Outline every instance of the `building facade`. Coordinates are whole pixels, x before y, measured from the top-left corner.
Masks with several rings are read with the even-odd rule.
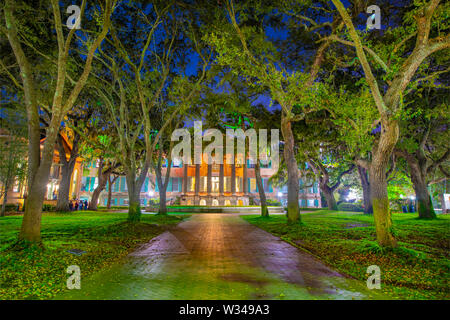
[[[60,155],[57,147],[55,146],[52,163],[50,171],[49,180],[47,184],[47,189],[44,198],[44,204],[52,205],[56,205],[57,201],[59,186],[61,179],[61,172]],[[7,204],[18,204],[21,209],[27,195],[27,181],[16,180],[8,191]],[[83,159],[79,157],[76,160],[70,182],[69,199],[77,199],[79,196],[81,188],[81,182],[83,175],[82,169],[83,165]],[[61,135],[63,139],[63,143],[67,158],[69,158],[72,148],[72,144],[65,133],[61,131]],[[40,149],[42,151],[45,138],[40,140]]]
[[[172,162],[167,190],[167,204],[210,206],[241,206],[259,204],[259,194],[255,176],[255,167],[247,160],[246,164],[219,164],[209,164],[185,165],[177,160]],[[277,188],[268,180],[275,172],[270,166],[261,166],[261,175],[264,189],[267,199],[280,202],[284,205],[287,203],[287,186]],[[97,175],[98,161],[85,164],[79,199],[89,201],[95,188],[99,185]],[[142,207],[159,200],[159,187],[154,173],[150,172],[146,178],[141,190],[140,198]],[[311,188],[301,188],[304,183],[301,178],[299,182],[300,186],[299,202],[301,207],[321,207],[320,192],[316,181]],[[111,206],[128,206],[128,200],[127,186],[125,176],[120,176],[112,186]],[[101,194],[99,200],[99,206],[107,206],[109,184],[105,189]],[[167,168],[167,163],[163,163],[162,175],[164,178]]]

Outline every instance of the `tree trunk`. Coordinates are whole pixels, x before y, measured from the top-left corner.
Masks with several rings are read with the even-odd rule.
[[[366,214],[373,214],[373,209],[371,196],[370,191],[370,185],[368,177],[367,169],[364,168],[360,166],[357,166],[363,192],[364,212]]]
[[[4,186],[5,190],[4,195],[2,206],[0,216],[3,217],[5,216],[6,208],[7,199],[8,191],[8,186]]]
[[[69,211],[69,202],[70,182],[74,167],[74,164],[71,165],[71,167],[68,163],[67,165],[63,166],[61,171],[61,178],[58,191],[58,196],[56,208],[56,211],[65,212]]]
[[[420,168],[413,165],[409,165],[410,169],[411,180],[413,184],[413,187],[415,191],[416,198],[418,205],[417,209],[419,214],[419,218],[430,219],[436,218],[436,214],[433,207],[430,194],[429,193],[427,185],[425,181],[426,177],[421,174]]]
[[[140,188],[138,189],[134,174],[127,174],[126,177],[126,181],[128,189],[129,202],[128,219],[129,222],[139,222],[140,220],[141,215],[140,202]]]
[[[326,182],[321,182],[320,185],[321,190],[326,200],[327,204],[329,210],[333,210],[337,211],[338,209],[336,201],[334,196],[333,191],[327,184]]]
[[[22,221],[21,229],[19,235],[19,240],[27,242],[41,243],[41,234],[40,236],[42,208],[49,178],[56,140],[59,129],[59,124],[61,121],[53,117],[51,123],[47,131],[47,136],[45,141],[40,164],[30,184],[25,204],[25,210]],[[33,154],[33,156],[40,156],[38,155]]]
[[[445,200],[444,194],[442,192],[439,196],[441,204],[442,214],[445,214],[447,211]]]
[[[47,189],[46,187],[49,177],[51,162],[51,157],[45,157],[45,155],[33,182],[31,189],[28,190],[28,195],[25,202],[25,210],[22,221],[21,229],[19,235],[19,240],[36,243],[41,243],[41,237],[40,233],[41,227],[41,219],[44,197]]]
[[[255,173],[256,181],[258,188],[260,198],[261,212],[261,216],[266,217],[270,216],[269,215],[265,193],[264,189],[260,172],[260,164],[258,159],[256,160],[255,169]]]
[[[140,201],[139,192],[137,191],[138,192],[134,191],[136,192],[129,193],[129,202],[128,221],[131,222],[139,222],[140,220],[141,214]]]
[[[159,205],[158,214],[165,215],[167,214],[167,210],[166,199],[167,193],[168,179],[167,170],[166,172],[166,174],[165,181],[162,180],[161,163],[159,162],[157,167],[155,171],[156,173],[156,177],[159,188]],[[169,166],[167,169],[168,170],[170,170]]]
[[[159,200],[160,202],[159,207],[158,214],[165,215],[167,214],[166,196],[166,190],[161,190],[160,188],[159,195]],[[163,189],[165,189],[164,187]]]
[[[372,153],[372,160],[369,166],[369,179],[371,187],[371,196],[373,204],[374,218],[378,244],[385,247],[396,247],[397,245],[396,239],[394,238],[392,220],[389,204],[386,174],[389,161],[394,148],[398,140],[399,132],[398,122],[393,121],[382,125],[380,139],[377,146],[374,149]]]
[[[110,176],[112,168],[112,167],[107,168],[104,172],[104,159],[100,157],[98,172],[97,170],[98,183],[97,187],[94,189],[91,200],[89,206],[89,210],[93,210],[96,211],[98,206],[98,200],[101,193],[105,188],[106,187],[106,183],[110,180]]]
[[[80,138],[79,134],[75,133],[71,152],[69,160],[67,160],[62,136],[58,134],[58,143],[57,143],[60,160],[61,168],[61,177],[56,208],[56,211],[65,212],[69,211],[69,201],[70,183],[76,161],[76,158],[78,154],[78,143]]]
[[[287,185],[288,183],[287,210],[287,215],[288,223],[295,223],[301,221],[300,215],[299,204],[299,188],[298,169],[297,162],[295,157],[294,142],[294,137],[292,132],[291,123],[290,121],[286,120],[283,115],[281,123],[281,128],[285,144],[284,145],[284,156],[288,174],[288,178]]]
[[[110,174],[108,178],[109,183],[108,192],[107,204],[107,208],[109,209],[111,208],[112,192],[112,186],[119,177],[120,176],[115,176],[112,180]]]
[[[140,198],[140,192],[148,170],[148,166],[144,166],[144,167],[139,175],[138,179],[136,179],[136,171],[129,171],[126,175],[126,181],[128,189],[129,202],[128,219],[126,219],[130,222],[139,222],[141,217]]]

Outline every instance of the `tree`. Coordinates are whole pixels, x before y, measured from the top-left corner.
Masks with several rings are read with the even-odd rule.
[[[399,124],[396,115],[403,109],[402,98],[404,93],[417,70],[427,57],[436,52],[450,47],[450,36],[437,33],[436,37],[430,38],[431,31],[437,30],[439,21],[444,20],[444,12],[439,5],[440,0],[432,0],[417,7],[406,14],[406,21],[410,27],[400,26],[394,29],[395,39],[390,51],[386,51],[386,42],[381,43],[383,47],[380,51],[390,58],[388,63],[373,50],[363,45],[361,38],[354,26],[350,16],[340,0],[332,0],[340,14],[347,28],[351,42],[336,37],[335,40],[355,47],[358,59],[364,71],[366,81],[370,89],[379,114],[379,120],[381,124],[380,136],[373,148],[371,154],[371,161],[358,161],[361,165],[369,170],[369,175],[378,243],[382,246],[395,247],[397,243],[392,231],[392,223],[387,190],[386,174],[388,163],[399,137]],[[381,87],[377,81],[367,58],[367,52],[386,73],[385,84]],[[413,47],[405,45],[415,38],[416,40]],[[402,47],[407,49],[400,53],[398,52]],[[380,88],[385,88],[383,94]]]
[[[436,216],[428,189],[429,185],[443,179],[448,178],[448,162],[450,158],[450,149],[448,146],[449,136],[447,128],[449,122],[448,97],[448,90],[444,89],[433,88],[428,86],[425,90],[418,90],[413,101],[414,108],[407,108],[411,114],[408,119],[400,122],[401,132],[401,136],[394,152],[405,159],[408,165],[411,180],[413,184],[418,205],[419,218],[436,218]],[[436,173],[440,170],[440,177]]]
[[[26,142],[25,138],[26,132],[23,118],[17,119],[17,114],[14,112],[8,112],[8,114],[3,116],[5,118],[0,118],[1,127],[0,134],[0,182],[1,186],[0,193],[0,198],[3,198],[0,214],[0,216],[4,216],[7,202],[8,192],[12,187],[15,182],[21,184],[25,182],[27,165],[25,156],[26,152]]]
[[[56,61],[57,67],[56,82],[53,87],[53,100],[51,106],[44,106],[50,111],[51,117],[49,125],[46,129],[46,140],[41,154],[40,145],[39,94],[37,90],[39,78],[37,71],[36,64],[31,61],[28,51],[24,50],[22,43],[27,41],[27,37],[39,37],[39,35],[24,31],[17,21],[16,9],[18,4],[11,0],[6,0],[3,8],[5,25],[1,29],[7,36],[19,68],[21,81],[15,80],[17,84],[21,83],[27,113],[28,127],[28,195],[25,205],[25,211],[19,236],[19,240],[34,243],[40,243],[41,211],[52,162],[54,149],[59,131],[59,126],[64,117],[76,102],[78,96],[85,84],[90,72],[94,54],[108,32],[112,7],[112,1],[108,0],[100,7],[104,9],[102,15],[98,14],[102,22],[98,33],[93,29],[85,37],[89,43],[82,72],[69,89],[66,83],[69,75],[68,62],[69,54],[73,53],[72,40],[77,29],[71,29],[65,38],[61,16],[61,10],[59,1],[55,0],[50,1],[53,14],[53,20],[58,48]],[[88,25],[94,15],[97,7],[92,7],[89,11],[90,15],[85,11],[86,1],[82,1],[81,14],[83,18],[83,26]]]

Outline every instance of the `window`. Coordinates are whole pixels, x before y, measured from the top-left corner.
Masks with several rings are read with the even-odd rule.
[[[241,177],[236,177],[236,192],[243,192],[243,178]]]
[[[195,190],[195,177],[191,176],[192,177],[188,177],[188,191],[190,192],[194,192]]]
[[[253,193],[257,192],[256,183],[256,179],[254,178],[249,178],[249,192]]]
[[[173,163],[172,161],[172,166],[175,167],[180,168],[178,167],[182,167],[182,163],[181,159],[178,158],[174,158]]]
[[[181,182],[181,178],[171,178],[172,181],[171,186],[169,183],[169,187],[172,187],[170,188],[172,189],[167,191],[177,192],[181,191],[180,188]]]
[[[207,177],[205,176],[200,178],[200,192],[207,192]]]
[[[221,178],[217,177],[212,177],[212,192],[217,192],[215,193],[219,192],[219,187],[220,183],[219,179]]]
[[[127,191],[126,180],[126,178],[125,177],[121,177],[120,180],[120,191],[123,192]]]
[[[226,176],[225,178],[224,176],[224,192],[231,192],[231,177]]]
[[[79,170],[75,169],[73,174],[72,187],[72,197],[76,197],[77,191],[76,189],[77,185],[78,171]]]
[[[270,160],[268,161],[264,161],[260,160],[260,168],[271,168],[271,164],[272,164]]]

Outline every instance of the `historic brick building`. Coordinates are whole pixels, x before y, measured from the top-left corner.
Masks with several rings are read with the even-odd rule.
[[[167,191],[167,200],[168,204],[217,206],[259,204],[259,195],[255,177],[254,165],[250,165],[249,160],[245,165],[239,164],[215,164],[209,165],[205,163],[197,165],[184,165],[180,162],[173,161]],[[286,204],[287,187],[277,188],[268,180],[275,172],[270,166],[261,167],[261,175],[267,199],[279,201]],[[98,163],[92,162],[85,165],[79,198],[90,200],[92,192],[97,186],[98,182],[97,173]],[[154,172],[150,172],[142,187],[141,194],[141,205],[146,206],[153,200],[159,200],[159,189]],[[126,178],[123,176],[118,178],[112,186],[112,198],[111,205],[118,206],[128,206],[128,198]],[[321,207],[320,193],[316,182],[313,187],[300,189],[300,207]],[[100,194],[99,205],[104,207],[107,203],[108,191],[109,186]],[[167,162],[162,169],[163,178],[167,169]],[[302,187],[303,182],[300,178],[299,182]]]

